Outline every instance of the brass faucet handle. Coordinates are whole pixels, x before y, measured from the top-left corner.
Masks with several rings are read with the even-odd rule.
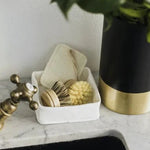
[[[17,84],[17,86],[20,82],[20,77],[16,74],[12,74],[14,75],[11,75],[10,79],[12,83]]]
[[[33,100],[33,95],[37,92],[37,88],[31,84],[29,83],[21,83],[20,81],[20,77],[18,75],[14,74],[12,75],[11,75],[10,79],[12,83],[16,84],[17,88],[10,93],[11,98],[14,103],[18,103],[20,100],[24,100],[29,102],[29,107],[33,110],[39,109],[38,108],[38,103],[34,101]]]
[[[34,109],[34,111],[38,109],[39,106],[37,102],[32,100],[32,101],[29,102],[29,106],[33,111]]]
[[[33,96],[27,98],[29,103],[29,107],[33,110],[37,110],[39,106],[37,102],[35,101],[33,101]]]
[[[20,77],[18,75],[14,74],[12,75],[11,75],[10,79],[12,83],[16,84],[16,89],[11,92],[10,95],[11,98],[9,98],[0,103],[0,130],[1,130],[4,124],[4,121],[10,116],[11,116],[12,113],[15,112],[18,106],[18,104],[21,100],[26,101],[30,102],[29,103],[29,107],[33,110],[37,110],[38,108],[38,103],[34,101],[33,100],[33,95],[37,92],[37,88],[31,84],[29,83],[21,83],[20,81]]]
[[[13,90],[10,94],[10,96],[13,101],[13,102],[18,103],[20,98],[21,97],[23,93],[21,91]]]

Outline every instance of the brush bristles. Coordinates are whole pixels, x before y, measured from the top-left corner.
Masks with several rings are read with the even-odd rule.
[[[65,102],[66,101],[70,101],[70,95],[68,93],[68,89],[67,89],[62,81],[58,81],[53,85],[52,90],[54,90],[57,95],[59,99],[61,104]]]
[[[54,91],[57,95],[60,102],[61,106],[72,105],[78,105],[88,103],[92,101],[93,97],[93,90],[91,86],[88,82],[84,81],[76,81],[71,79],[64,83],[62,81],[58,81],[53,85],[52,90],[54,90]]]

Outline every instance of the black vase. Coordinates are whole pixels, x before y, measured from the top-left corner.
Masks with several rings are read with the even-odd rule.
[[[100,92],[104,105],[110,109],[119,113],[128,114],[138,114],[145,113],[150,111],[150,44],[146,40],[146,27],[141,24],[131,24],[124,20],[114,19],[112,26],[108,31],[104,33],[103,38],[101,57],[100,68]]]

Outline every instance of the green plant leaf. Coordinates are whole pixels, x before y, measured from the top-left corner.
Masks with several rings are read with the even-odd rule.
[[[105,13],[103,14],[109,13],[118,8],[120,4],[124,2],[125,1],[119,0],[78,0],[77,2],[80,7],[85,10],[92,13]]]
[[[146,9],[141,9],[137,10],[137,9],[128,8],[120,7],[119,9],[121,13],[127,16],[137,18],[142,18],[146,15],[147,11]]]
[[[147,16],[147,42],[150,43],[150,11]]]
[[[129,3],[129,1],[127,2],[119,8],[120,14],[122,18],[126,18],[128,21],[129,22],[136,23],[140,23],[145,24],[145,16],[147,16],[148,8],[143,5],[143,3],[141,4],[133,2],[130,1]]]
[[[69,10],[72,6],[77,0],[51,0],[51,3],[56,2],[58,5],[60,9],[66,18],[67,18],[67,15]]]
[[[150,0],[145,0],[143,1],[150,4]]]
[[[104,26],[104,32],[108,31],[110,28],[112,24],[113,20],[113,16],[109,14],[107,15],[105,15]]]
[[[143,3],[145,7],[148,7],[146,8],[150,9],[150,0],[144,0],[144,3]]]

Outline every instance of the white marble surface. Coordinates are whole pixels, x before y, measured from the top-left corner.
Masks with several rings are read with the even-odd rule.
[[[29,109],[28,104],[21,102],[16,112],[12,116],[6,120],[4,128],[0,132],[0,149],[27,146],[32,145],[36,145],[50,143],[64,141],[68,141],[78,139],[94,137],[100,136],[109,135],[115,136],[120,138],[126,146],[127,149],[132,150],[150,150],[150,113],[144,114],[145,115],[131,116],[123,115],[115,113],[109,110],[102,105],[101,106],[101,116],[99,120],[77,123],[69,123],[53,125],[42,125],[38,124],[35,117],[35,113]],[[14,88],[13,84],[7,81],[0,81],[0,101],[2,101],[9,96],[10,91]]]

